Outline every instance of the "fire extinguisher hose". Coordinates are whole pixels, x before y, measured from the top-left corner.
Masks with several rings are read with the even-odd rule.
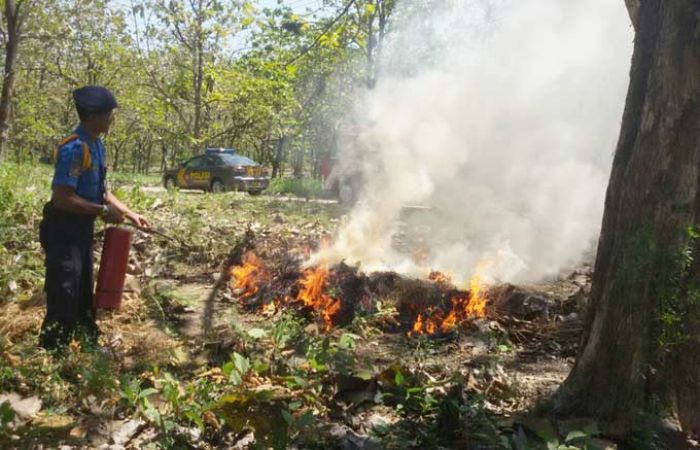
[[[180,239],[174,237],[166,234],[158,230],[152,228],[150,229],[145,229],[137,226],[137,225],[130,223],[126,223],[125,225],[129,226],[138,230],[145,233],[155,235],[167,240],[175,243],[188,250],[192,250],[194,247],[186,243]]]

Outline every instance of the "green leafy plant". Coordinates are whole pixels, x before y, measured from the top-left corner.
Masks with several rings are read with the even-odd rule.
[[[158,380],[163,397],[167,400],[169,411],[165,411],[179,421],[196,425],[200,430],[204,430],[204,420],[203,418],[204,412],[209,408],[198,401],[197,397],[201,395],[200,391],[204,386],[204,390],[208,390],[208,385],[188,385],[186,389],[182,388],[181,384],[168,373],[162,378]]]
[[[9,401],[6,401],[0,404],[0,434],[4,433],[15,418],[16,414]]]
[[[175,441],[174,434],[177,426],[176,415],[171,414],[167,411],[161,412],[150,400],[151,396],[161,393],[159,389],[152,387],[142,389],[139,382],[136,380],[123,377],[120,381],[120,388],[119,392],[120,396],[125,403],[134,410],[134,417],[141,416],[160,430],[161,434],[159,438],[161,444],[167,447],[171,447]],[[175,396],[173,389],[175,389],[171,379],[165,379],[165,383],[170,398],[164,393],[164,397],[169,400],[169,404],[179,411],[180,401],[179,397]]]
[[[297,339],[301,333],[302,329],[302,323],[300,319],[293,314],[287,312],[277,321],[276,321],[271,331],[270,336],[275,350],[278,351],[286,347],[290,343]]]
[[[119,393],[120,397],[126,404],[128,406],[138,411],[145,411],[152,407],[148,399],[152,395],[159,391],[153,387],[142,389],[138,380],[122,376],[119,383]]]
[[[584,430],[574,430],[569,432],[565,438],[561,441],[557,438],[550,439],[546,442],[547,450],[603,450],[603,448],[590,441],[592,438],[599,434],[598,430],[594,428],[588,428]]]
[[[313,414],[310,410],[302,411],[300,410],[301,406],[301,402],[293,402],[288,405],[288,409],[282,409],[281,414],[288,427],[288,434],[290,438],[292,438],[299,433],[313,424],[315,418]]]
[[[2,163],[0,167],[0,243],[0,301],[28,300],[40,291],[44,273],[43,260],[38,241],[38,227],[51,176],[49,171],[42,167]]]
[[[230,383],[237,386],[241,384],[252,368],[251,362],[248,358],[241,355],[239,353],[233,352],[229,361],[223,365],[222,370],[223,374],[227,376]]]
[[[342,375],[349,375],[353,363],[354,355],[353,351],[357,337],[349,333],[343,333],[336,342],[331,336],[323,336],[309,341],[306,351],[306,356],[312,369],[317,372],[326,372],[330,370],[336,371]]]

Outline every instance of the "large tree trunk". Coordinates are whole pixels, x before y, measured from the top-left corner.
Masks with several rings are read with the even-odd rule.
[[[17,53],[22,22],[19,12],[22,2],[21,0],[17,3],[13,0],[5,0],[5,7],[6,38],[5,51],[5,61],[2,87],[2,91],[0,95],[0,163],[4,160],[9,135],[9,118],[10,106],[13,94],[15,78],[15,69]]]
[[[700,339],[700,288],[700,265],[696,259],[697,243],[693,231],[700,220],[700,5],[697,0],[641,0],[638,10],[631,11],[637,32],[627,102],[607,195],[592,290],[592,311],[586,327],[582,350],[571,374],[557,394],[555,405],[557,412],[565,415],[594,416],[609,426],[608,431],[623,437],[642,425],[640,420],[660,406],[667,412],[676,411],[686,431],[700,432]]]

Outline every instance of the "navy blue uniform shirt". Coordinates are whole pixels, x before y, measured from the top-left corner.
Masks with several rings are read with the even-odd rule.
[[[102,141],[98,138],[91,142],[88,135],[79,125],[74,132],[80,137],[59,147],[52,186],[53,191],[58,186],[68,186],[74,188],[77,195],[93,203],[102,204],[105,191],[106,168],[105,163],[105,150]],[[87,143],[89,148],[92,163],[89,169],[83,169],[83,143]]]

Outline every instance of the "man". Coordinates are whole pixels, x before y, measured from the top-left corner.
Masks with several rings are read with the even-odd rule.
[[[87,86],[73,91],[73,97],[80,121],[75,133],[60,144],[57,150],[51,200],[44,208],[40,231],[40,240],[46,255],[46,268],[45,289],[47,296],[47,311],[40,335],[40,345],[49,350],[59,349],[75,338],[85,339],[89,343],[96,343],[99,331],[95,322],[95,312],[93,306],[93,276],[92,245],[95,219],[99,217],[107,223],[121,223],[125,218],[138,227],[148,229],[151,225],[145,218],[133,212],[106,189],[105,149],[99,136],[108,131],[113,119],[113,112],[118,106],[115,97],[107,88],[96,86]]]

